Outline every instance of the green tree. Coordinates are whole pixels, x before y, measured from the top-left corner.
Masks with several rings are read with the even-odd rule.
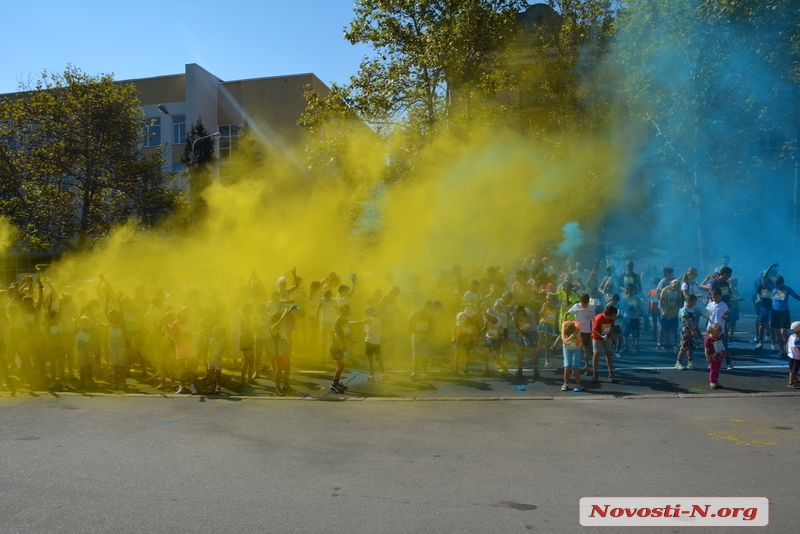
[[[614,83],[609,78],[605,63],[611,48],[616,27],[618,3],[613,0],[549,0],[544,4],[536,4],[528,8],[519,19],[521,29],[516,48],[520,97],[520,116],[523,130],[539,137],[544,137],[557,146],[564,135],[591,133],[606,125],[614,110]]]
[[[479,109],[474,106],[476,99],[494,98],[495,92],[510,86],[513,81],[507,69],[507,59],[517,31],[516,16],[528,4],[523,0],[361,0],[354,5],[354,18],[343,35],[353,44],[367,44],[375,51],[371,57],[365,57],[348,85],[333,84],[327,96],[307,92],[309,106],[300,123],[313,131],[331,119],[359,119],[382,133],[400,128],[424,139],[450,124],[457,117],[474,120]]]
[[[200,218],[205,215],[207,207],[203,197],[203,193],[211,183],[212,172],[209,166],[215,161],[215,138],[204,126],[200,117],[196,122],[192,124],[186,136],[186,143],[180,161],[188,165],[187,170],[189,181],[190,190],[189,206],[191,214],[194,219]]]
[[[619,15],[619,39],[615,46],[623,87],[632,108],[650,131],[652,158],[648,170],[654,188],[660,188],[669,210],[692,218],[694,229],[682,226],[682,232],[696,231],[696,253],[702,264],[710,251],[710,241],[722,238],[722,225],[709,224],[704,218],[710,197],[719,201],[725,187],[742,192],[724,203],[725,220],[747,210],[761,210],[746,182],[761,176],[757,168],[766,162],[762,157],[753,157],[752,144],[761,137],[781,131],[791,124],[781,97],[791,80],[797,64],[797,43],[800,14],[795,0],[630,0]],[[796,133],[786,132],[786,141],[793,141]]]
[[[145,121],[135,88],[131,85],[114,83],[112,75],[91,76],[69,65],[63,73],[45,73],[30,87],[0,102],[0,214],[6,215],[19,230],[22,239],[35,248],[86,249],[97,239],[107,235],[113,226],[135,219],[144,227],[153,227],[176,207],[176,197],[164,187],[169,177],[162,170],[163,160],[159,149],[150,157],[143,156],[140,149]]]

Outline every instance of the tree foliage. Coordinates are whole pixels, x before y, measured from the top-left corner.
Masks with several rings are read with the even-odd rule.
[[[710,230],[703,224],[701,208],[712,193],[718,196],[722,186],[731,187],[757,176],[757,167],[763,163],[750,148],[759,137],[773,135],[789,124],[784,107],[786,94],[791,94],[792,67],[797,64],[796,49],[791,48],[797,38],[800,21],[796,3],[792,0],[630,0],[620,15],[619,32],[621,39],[616,45],[623,86],[632,106],[652,132],[657,179],[666,178],[670,191],[684,199],[696,219],[698,256],[702,259],[707,251],[706,234]],[[758,207],[751,197],[741,195],[742,205],[726,204],[726,212],[732,214],[738,209],[752,209]],[[787,131],[787,141],[796,135]]]
[[[426,138],[458,116],[473,120],[474,108],[470,105],[475,98],[493,97],[496,91],[509,87],[512,80],[507,69],[508,53],[517,31],[516,16],[528,4],[523,0],[361,0],[354,5],[354,18],[343,36],[353,44],[368,44],[374,51],[373,55],[363,59],[358,71],[346,85],[333,84],[329,94],[321,95],[311,92],[306,95],[310,104],[300,123],[313,130],[331,119],[358,118],[382,132],[399,127]]]
[[[32,86],[0,102],[0,214],[6,215],[19,230],[24,241],[32,247],[78,250],[90,247],[94,240],[106,236],[113,226],[133,220],[145,227],[154,226],[176,206],[176,198],[164,187],[168,176],[162,170],[163,161],[159,149],[150,157],[143,156],[140,149],[145,121],[135,88],[131,85],[114,83],[111,75],[91,76],[69,65],[63,73],[44,73]]]

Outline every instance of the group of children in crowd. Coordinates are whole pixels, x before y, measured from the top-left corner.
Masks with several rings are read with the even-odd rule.
[[[512,277],[491,265],[468,280],[458,265],[443,270],[424,290],[419,276],[409,276],[403,291],[390,275],[369,293],[356,294],[357,277],[351,273],[344,283],[335,272],[306,285],[293,268],[268,289],[254,271],[246,283],[219,291],[200,285],[172,285],[151,279],[112,284],[101,274],[93,281],[76,283],[60,292],[43,273],[22,277],[0,294],[0,372],[7,387],[14,391],[17,381],[59,389],[68,387],[78,372],[78,388],[91,389],[101,373],[107,373],[112,389],[125,388],[133,366],[140,367],[144,379],[155,373],[161,390],[177,388],[177,393],[197,393],[197,382],[204,377],[207,394],[221,393],[224,367],[238,366],[238,388],[253,385],[266,371],[275,384],[275,395],[283,396],[289,389],[292,355],[297,351],[324,365],[336,364],[330,391],[340,394],[348,390],[341,378],[357,343],[367,362],[368,381],[392,380],[386,369],[402,365],[410,351],[411,380],[425,380],[430,363],[450,368],[456,377],[472,374],[476,360],[484,376],[491,374],[491,361],[503,376],[510,376],[507,353],[516,350],[516,377],[522,377],[526,357],[532,365],[534,379],[540,378],[540,362],[546,368],[558,368],[554,355],[560,346],[564,390],[583,389],[582,374],[598,382],[600,356],[604,357],[609,381],[615,381],[614,354],[638,348],[642,329],[650,329],[660,348],[677,349],[676,369],[694,369],[694,351],[702,345],[709,372],[710,388],[718,389],[721,365],[733,369],[728,343],[733,337],[742,299],[726,256],[722,266],[698,283],[698,271],[691,267],[676,279],[672,267],[663,267],[663,278],[653,278],[647,291],[629,259],[620,275],[610,264],[600,279],[597,261],[589,272],[578,263],[558,271],[547,260],[530,255]],[[789,387],[798,388],[800,322],[791,323],[787,298],[800,296],[784,283],[775,263],[760,273],[752,288],[757,320],[756,349],[761,349],[768,334],[780,356],[790,359]],[[350,318],[355,301],[364,306],[362,319]]]

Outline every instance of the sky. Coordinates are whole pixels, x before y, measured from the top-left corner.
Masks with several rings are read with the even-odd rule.
[[[353,17],[354,0],[234,0],[227,2],[204,0],[140,0],[136,2],[108,0],[0,0],[0,11],[3,15],[0,25],[4,51],[0,59],[0,93],[16,92],[20,84],[36,80],[43,71],[58,72],[70,64],[91,75],[113,74],[116,81],[183,73],[187,63],[196,63],[225,81],[314,72],[326,84],[333,82],[345,83],[357,71],[361,58],[370,51],[365,45],[353,46],[343,38],[344,28]]]

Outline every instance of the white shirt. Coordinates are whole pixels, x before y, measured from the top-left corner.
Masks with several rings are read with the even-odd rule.
[[[575,303],[567,312],[567,314],[575,314],[576,319],[580,324],[580,333],[591,333],[592,327],[592,322],[596,313],[596,309],[590,302],[585,308],[579,303]]]
[[[800,343],[800,338],[795,334],[791,334],[789,338],[786,349],[789,358],[797,360],[800,360],[800,345],[797,344]]]
[[[727,321],[723,317],[725,313],[729,311],[728,305],[721,301],[719,304],[712,301],[706,307],[708,314],[708,320],[710,325],[716,323],[720,325],[724,332]]]
[[[372,316],[370,317],[370,321],[366,326],[366,335],[365,342],[376,345],[380,345],[381,339],[381,335],[382,323],[380,317]]]
[[[465,293],[462,298],[462,306],[467,315],[474,316],[478,314],[477,305],[480,299],[478,294],[470,290]]]

